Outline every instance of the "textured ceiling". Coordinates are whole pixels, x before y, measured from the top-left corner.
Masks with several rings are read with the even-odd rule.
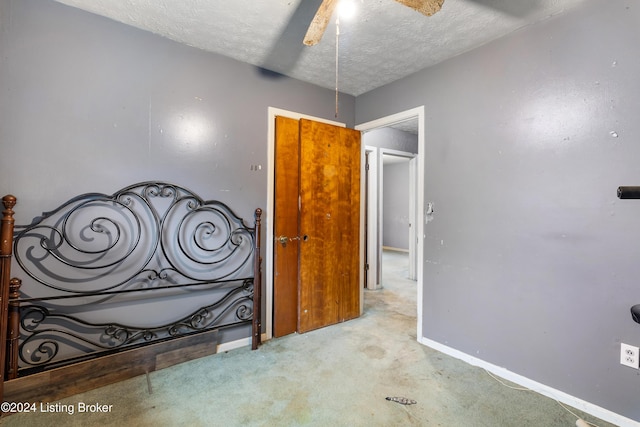
[[[61,3],[80,8],[163,36],[181,43],[223,55],[327,88],[336,89],[336,29],[334,16],[321,42],[315,46],[304,46],[302,42],[307,28],[321,1],[317,0],[56,0]],[[340,19],[338,88],[342,92],[356,96],[472,49],[521,28],[565,11],[586,0],[445,0],[442,10],[429,18],[392,0],[354,0],[358,8],[356,17],[349,21]]]

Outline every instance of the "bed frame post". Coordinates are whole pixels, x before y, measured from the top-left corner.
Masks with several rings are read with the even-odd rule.
[[[20,310],[19,291],[22,284],[21,280],[13,277],[10,281],[10,287],[8,307],[8,327],[6,341],[6,366],[5,371],[7,380],[15,379],[18,375],[18,349],[20,333]]]
[[[261,298],[261,287],[262,289],[261,278],[262,273],[261,268],[262,259],[260,252],[261,221],[262,209],[258,208],[255,212],[255,245],[254,260],[253,309],[252,336],[252,350],[256,350],[261,343],[261,307],[262,303]]]
[[[0,401],[3,401],[4,393],[6,351],[5,345],[8,326],[8,305],[11,269],[11,261],[13,241],[14,217],[14,213],[13,208],[16,203],[16,198],[11,195],[5,195],[2,200],[5,209],[2,213],[2,218],[0,226]]]

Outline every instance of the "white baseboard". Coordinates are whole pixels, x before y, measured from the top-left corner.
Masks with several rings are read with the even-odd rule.
[[[492,373],[511,382],[518,384],[533,391],[573,407],[603,420],[622,427],[639,427],[640,423],[628,418],[568,394],[532,380],[495,365],[432,340],[423,337],[418,340],[421,344],[468,363],[471,365],[483,368]]]
[[[250,346],[252,342],[251,337],[244,338],[237,340],[223,343],[217,345],[216,353],[218,353],[232,350],[247,346]]]
[[[382,246],[383,251],[384,250],[400,252],[409,253],[409,249],[400,248],[388,246]]]
[[[218,353],[222,352],[229,351],[243,347],[252,345],[252,337],[244,338],[220,344],[217,345],[216,352]],[[267,341],[267,333],[262,333],[261,338],[262,342]]]

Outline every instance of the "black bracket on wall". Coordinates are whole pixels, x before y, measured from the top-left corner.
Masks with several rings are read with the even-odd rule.
[[[618,198],[623,199],[640,199],[640,186],[620,186],[617,191]],[[636,322],[640,324],[640,303],[631,307],[631,311],[632,319]]]
[[[632,317],[635,322],[640,323],[640,304],[638,304],[631,307],[631,311]]]
[[[619,186],[617,192],[618,198],[623,199],[640,199],[640,186]]]

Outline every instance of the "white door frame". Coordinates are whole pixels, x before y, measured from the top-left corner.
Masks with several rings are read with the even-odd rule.
[[[423,334],[422,330],[423,286],[424,279],[423,274],[424,267],[423,262],[424,254],[424,208],[424,179],[425,175],[424,166],[424,146],[425,142],[424,131],[424,106],[420,106],[415,108],[377,119],[372,121],[357,125],[355,129],[364,132],[388,126],[417,117],[418,121],[418,137],[416,203],[417,205],[416,211],[420,212],[416,221],[417,235],[417,324],[417,340],[421,341]],[[364,202],[363,200],[362,217],[360,223],[364,224]],[[362,150],[362,157],[364,158],[365,147],[363,145]]]
[[[407,235],[409,246],[409,276],[410,280],[416,280],[417,252],[416,254],[417,230],[415,226],[417,216],[415,211],[416,205],[416,191],[417,171],[416,166],[417,154],[381,147],[365,146],[365,151],[369,154],[368,169],[369,178],[367,192],[367,243],[367,252],[368,270],[366,287],[371,290],[380,289],[382,285],[381,280],[382,273],[381,265],[384,215],[382,207],[384,202],[383,184],[384,180],[384,155],[390,155],[405,158],[409,161],[409,188],[410,200],[408,208],[410,215],[409,221],[410,225]]]
[[[418,160],[417,155],[411,158],[409,165],[409,175],[410,179],[409,186],[409,192],[412,196],[409,203],[410,228],[409,233],[409,251],[410,255],[409,266],[409,279],[413,280],[417,280],[417,272],[418,258],[417,254],[418,236],[418,231],[416,225],[420,217],[418,210],[418,204],[416,200],[417,190],[417,184]]]
[[[291,118],[297,120],[303,119],[308,119],[341,127],[346,127],[346,124],[312,116],[268,106],[268,151],[267,180],[267,205],[262,219],[266,221],[265,250],[265,274],[264,278],[265,284],[265,333],[262,335],[264,340],[271,339],[273,334],[273,271],[274,213],[275,185],[275,117],[279,116]],[[360,297],[360,306],[363,307],[363,291],[361,288]],[[361,254],[361,264],[363,258]]]
[[[367,235],[367,244],[365,250],[367,254],[366,259],[368,263],[367,281],[366,285],[367,289],[373,290],[381,288],[378,247],[380,247],[379,231],[381,222],[379,219],[380,210],[379,193],[380,181],[378,174],[380,162],[379,160],[380,156],[378,147],[365,146],[365,152],[369,154],[368,161],[369,169],[364,172],[368,174],[368,185],[365,190],[367,193],[366,203],[367,203],[365,215],[367,215],[367,227],[365,231]]]

